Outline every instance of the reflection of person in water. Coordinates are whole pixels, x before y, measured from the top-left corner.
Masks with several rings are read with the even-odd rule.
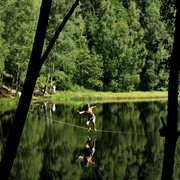
[[[55,112],[56,110],[56,104],[54,102],[52,106],[52,111]]]
[[[94,138],[92,146],[91,145],[91,139],[88,135],[88,139],[85,145],[84,154],[85,155],[79,155],[76,160],[83,159],[84,161],[84,166],[87,167],[88,167],[89,163],[90,164],[96,165],[96,163],[92,161],[92,158],[95,152],[96,138]]]
[[[98,131],[96,129],[96,117],[93,112],[93,109],[97,107],[95,106],[90,106],[90,104],[88,104],[84,107],[86,108],[82,111],[77,110],[78,113],[81,114],[86,113],[88,116],[86,123],[86,125],[88,128],[88,133],[91,129],[90,124],[91,121],[93,124],[94,131]]]

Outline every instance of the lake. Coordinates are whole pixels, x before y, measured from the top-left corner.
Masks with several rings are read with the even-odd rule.
[[[167,113],[167,101],[156,101],[154,102],[132,102],[106,103],[98,105],[94,110],[96,117],[97,131],[93,131],[88,132],[85,125],[86,119],[86,115],[80,115],[75,111],[78,109],[83,109],[84,104],[79,103],[69,104],[38,103],[31,105],[17,154],[13,166],[10,179],[25,180],[60,180],[81,180],[102,180],[136,180],[140,179],[151,180],[161,179],[161,173],[163,161],[164,142],[164,138],[160,137],[159,130],[162,126],[160,118],[166,119]],[[83,151],[89,135],[92,141],[96,137],[96,149],[92,158],[96,165],[91,164],[87,167],[84,166],[83,160],[75,160]],[[13,111],[2,116],[0,120],[1,155],[12,123]],[[180,144],[178,140],[176,151],[174,170],[174,179],[179,179],[180,175]]]

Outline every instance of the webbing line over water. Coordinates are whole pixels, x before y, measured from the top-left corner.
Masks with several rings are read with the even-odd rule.
[[[127,132],[115,131],[107,130],[97,130],[96,132],[111,133],[127,134],[128,134],[143,135],[145,135],[141,133]],[[57,120],[53,120],[53,121],[58,123],[63,124],[74,127],[86,130],[87,130],[89,129],[81,126],[80,126],[69,123],[62,121]]]
[[[54,121],[58,123],[67,125],[78,128],[87,130],[87,128],[80,126],[69,123],[63,121],[53,120]]]

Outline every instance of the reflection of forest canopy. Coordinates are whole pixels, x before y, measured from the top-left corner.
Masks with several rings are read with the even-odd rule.
[[[81,179],[81,177],[91,177],[101,179],[110,179],[113,177],[120,177],[130,179],[146,178],[147,179],[155,179],[161,176],[161,172],[163,153],[163,142],[159,135],[159,127],[161,126],[159,118],[166,115],[166,103],[155,102],[157,103],[136,103],[104,104],[102,108],[96,108],[97,124],[98,129],[114,130],[141,133],[137,135],[131,134],[96,133],[97,139],[97,143],[96,152],[93,159],[103,168],[99,170],[94,167],[86,168],[84,169],[79,162],[73,164],[72,162],[74,151],[78,154],[78,150],[82,149],[87,138],[86,133],[84,130],[57,123],[55,120],[75,124],[84,125],[82,124],[86,116],[81,117],[73,113],[73,109],[77,109],[77,106],[67,105],[56,105],[56,112],[52,112],[52,104],[47,104],[46,108],[40,107],[32,107],[28,116],[27,121],[13,168],[12,173],[16,177],[23,179],[38,179],[39,175],[43,179],[48,177],[48,179],[61,177],[66,179],[74,177],[74,179]],[[178,177],[178,161],[175,168],[174,177]],[[142,112],[146,118],[146,122],[142,119]],[[179,156],[177,153],[176,159],[177,161]],[[121,115],[120,115],[115,112],[121,112]],[[105,107],[106,113],[103,112]],[[106,116],[110,113],[110,117]],[[93,138],[95,134],[91,134]],[[177,147],[177,152],[180,150]]]
[[[44,87],[46,84],[50,91],[52,85],[56,85],[58,89],[75,89],[79,86],[95,90],[125,91],[136,90],[158,90],[167,89],[168,73],[167,67],[172,48],[173,36],[174,12],[172,4],[167,5],[165,1],[157,0],[152,2],[131,0],[133,1],[122,1],[102,0],[100,1],[82,1],[67,24],[49,57],[42,69],[37,83],[37,87]],[[40,1],[33,0],[29,1],[16,0],[8,1],[6,0],[0,3],[0,45],[1,49],[0,54],[0,79],[5,83],[13,83],[13,87],[19,88],[24,80],[28,62],[30,56],[37,19],[39,12]],[[46,38],[47,45],[55,30],[64,17],[73,2],[68,0],[61,1],[59,0],[53,0],[49,22],[48,32]]]

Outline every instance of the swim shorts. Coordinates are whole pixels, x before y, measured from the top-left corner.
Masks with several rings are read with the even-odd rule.
[[[95,149],[94,148],[90,149],[92,148],[86,148],[84,152],[85,157],[92,155],[95,153]]]
[[[91,116],[90,115],[87,119],[87,121],[92,122],[93,120],[97,120],[96,119],[95,115]]]

